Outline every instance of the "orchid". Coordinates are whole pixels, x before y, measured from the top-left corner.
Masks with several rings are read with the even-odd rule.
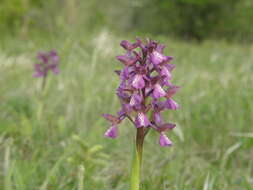
[[[54,50],[52,50],[48,52],[39,52],[37,56],[37,61],[34,65],[34,70],[33,77],[38,78],[43,78],[42,83],[42,91],[44,88],[46,83],[46,79],[48,75],[48,72],[51,70],[53,74],[57,75],[60,71],[59,70],[58,64],[59,66],[59,57],[56,51]]]
[[[121,46],[127,51],[125,55],[120,55],[116,57],[124,66],[122,70],[115,71],[118,76],[119,74],[120,84],[116,91],[121,104],[121,108],[117,115],[115,116],[108,114],[103,114],[104,118],[110,122],[111,126],[105,133],[105,136],[109,138],[117,138],[119,125],[126,118],[132,122],[136,129],[136,158],[133,164],[131,190],[139,190],[139,174],[140,168],[144,139],[147,134],[151,129],[159,133],[159,144],[163,147],[168,147],[172,145],[172,141],[166,136],[165,132],[172,130],[176,125],[172,123],[165,123],[161,113],[167,109],[172,110],[180,109],[178,103],[172,98],[180,88],[172,84],[171,81],[172,77],[171,73],[175,66],[176,65],[170,63],[173,59],[173,57],[164,55],[163,50],[165,46],[157,43],[156,41],[148,40],[144,43],[139,39],[136,39],[136,42],[132,43],[125,40],[121,42]]]
[[[35,63],[34,67],[35,71],[33,75],[33,77],[45,77],[49,74],[48,73],[50,69],[53,73],[54,74],[58,74],[59,72],[58,63],[59,65],[59,56],[58,56],[56,51],[54,50],[49,51],[51,52],[39,52],[37,56],[38,63]]]

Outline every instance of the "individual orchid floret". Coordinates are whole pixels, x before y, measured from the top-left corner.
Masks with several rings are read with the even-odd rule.
[[[161,87],[161,85],[157,83],[157,84],[154,85],[153,93],[153,97],[156,99],[160,98],[165,96],[166,94],[165,90]]]
[[[136,63],[138,59],[134,56],[133,57],[129,51],[128,53],[127,53],[124,55],[117,56],[116,58],[121,62],[127,66],[130,66]]]
[[[135,44],[134,42],[133,44],[126,40],[123,40],[120,44],[123,48],[129,51],[130,51],[138,47],[139,43],[138,45],[138,40]]]
[[[165,107],[168,109],[175,110],[179,109],[179,105],[177,104],[178,103],[173,100],[174,99],[168,98],[165,103]]]
[[[140,74],[136,74],[134,78],[133,77],[132,86],[137,89],[141,89],[144,88],[145,84],[145,82],[143,76]]]
[[[117,114],[120,116],[114,116],[110,114],[104,114],[102,115],[105,119],[111,123],[111,127],[106,131],[104,135],[109,138],[116,138],[118,135],[118,125],[124,117],[125,112],[122,110]]]
[[[49,71],[51,70],[55,75],[58,74],[59,74],[59,66],[58,68],[59,62],[59,57],[56,51],[54,50],[52,50],[48,52],[39,52],[37,56],[38,61],[39,62],[35,63],[34,67],[35,73],[34,71],[33,77],[45,77],[47,76]]]
[[[150,60],[154,65],[158,65],[162,63],[166,63],[172,60],[173,58],[170,56],[166,56],[161,53],[160,52],[155,50],[156,51],[153,51],[150,55]]]

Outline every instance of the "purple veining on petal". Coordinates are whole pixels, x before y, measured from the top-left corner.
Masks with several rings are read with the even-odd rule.
[[[146,127],[150,125],[150,122],[147,117],[143,112],[139,112],[136,117],[135,124],[136,122],[136,126],[137,128],[140,127]]]
[[[136,74],[132,82],[132,86],[137,89],[141,89],[144,88],[145,84],[145,82],[142,75],[138,74]]]
[[[129,102],[130,106],[135,106],[140,105],[141,101],[142,103],[142,98],[138,93],[134,93],[136,94],[133,94],[130,100],[130,104]]]
[[[154,85],[153,96],[153,97],[157,99],[165,96],[166,94],[166,93],[161,86],[162,85],[159,85],[158,83]]]

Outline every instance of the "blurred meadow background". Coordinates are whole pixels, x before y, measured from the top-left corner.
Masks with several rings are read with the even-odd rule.
[[[182,87],[175,98],[181,105],[181,110],[165,112],[167,120],[177,123],[177,128],[167,135],[173,140],[174,144],[172,148],[161,148],[157,141],[158,135],[152,131],[145,140],[142,182],[141,190],[253,190],[253,74],[253,0],[248,0],[97,0],[0,0],[0,190],[129,190],[129,178],[132,146],[135,130],[129,122],[125,121],[120,127],[120,138],[113,140],[104,138],[103,135],[109,124],[101,117],[101,113],[116,113],[120,106],[115,91],[119,83],[117,75],[113,71],[123,67],[114,57],[124,52],[119,43],[124,39],[132,41],[137,37],[154,39],[166,45],[165,53],[175,57],[176,68],[173,72],[173,83]],[[37,51],[56,49],[60,57],[60,72],[59,76],[49,75],[44,93],[40,92],[41,79],[32,77]]]

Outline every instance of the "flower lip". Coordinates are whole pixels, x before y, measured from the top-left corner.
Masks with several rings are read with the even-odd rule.
[[[130,106],[133,106],[140,105],[142,101],[142,97],[137,93],[133,94],[130,100],[130,104],[129,102]]]
[[[106,136],[104,137],[113,138],[111,139],[117,138],[118,134],[118,127],[115,125],[112,126],[106,131],[104,135]]]
[[[132,86],[137,89],[141,89],[144,88],[145,84],[145,82],[142,75],[138,74],[136,74],[132,82]]]
[[[157,99],[165,96],[166,94],[166,93],[163,89],[160,84],[158,84],[158,83],[154,85],[153,96],[153,97]]]
[[[179,109],[179,105],[177,104],[178,103],[173,100],[174,99],[168,98],[165,103],[165,107],[168,109],[174,110]]]
[[[148,127],[150,124],[150,122],[147,117],[143,112],[139,112],[136,117],[135,124],[136,122],[136,126],[137,128],[142,127]]]
[[[167,146],[171,146],[172,145],[172,141],[163,133],[160,133],[160,137],[159,142],[160,146],[164,146],[163,147]]]

